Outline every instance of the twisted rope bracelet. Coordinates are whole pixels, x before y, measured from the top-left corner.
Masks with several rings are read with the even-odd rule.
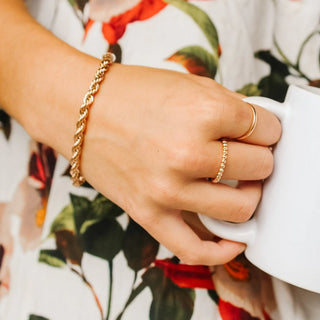
[[[70,173],[73,185],[79,187],[85,182],[85,178],[81,175],[80,168],[80,163],[84,140],[86,127],[87,127],[87,119],[89,114],[89,110],[93,103],[95,95],[98,91],[101,83],[104,79],[105,75],[115,60],[115,55],[111,53],[106,53],[103,57],[96,73],[94,79],[91,83],[89,88],[83,99],[83,102],[80,108],[80,115],[76,125],[76,131],[74,137],[74,143],[72,149],[72,157],[70,161],[71,166]]]

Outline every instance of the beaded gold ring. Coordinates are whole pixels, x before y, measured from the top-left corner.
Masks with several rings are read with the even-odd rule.
[[[228,156],[228,144],[226,140],[223,140],[221,141],[222,145],[222,157],[220,165],[220,167],[216,176],[212,181],[214,183],[219,183],[223,175],[225,169]]]

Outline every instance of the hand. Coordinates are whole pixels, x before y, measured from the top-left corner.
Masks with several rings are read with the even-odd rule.
[[[216,176],[220,165],[222,152],[220,138],[236,139],[247,131],[252,120],[252,114],[249,105],[241,100],[241,96],[226,89],[210,79],[163,70],[140,67],[114,65],[106,77],[90,113],[81,164],[82,172],[90,184],[120,206],[152,235],[186,263],[214,265],[226,262],[245,249],[243,244],[222,240],[217,243],[201,240],[182,218],[182,211],[198,212],[220,219],[237,222],[245,221],[250,218],[260,199],[261,185],[258,181],[269,176],[273,166],[273,158],[268,146],[273,144],[279,139],[281,130],[279,122],[275,116],[262,108],[256,107],[258,115],[258,123],[255,131],[244,143],[234,140],[228,141],[229,155],[223,179],[243,180],[237,189],[223,184],[214,184],[205,178]]]
[[[261,187],[258,181],[267,177],[271,172],[273,164],[272,154],[267,146],[274,144],[279,138],[281,129],[278,120],[270,113],[258,107],[258,124],[253,136],[239,143],[236,138],[244,134],[250,126],[252,115],[247,103],[241,101],[241,96],[227,90],[210,79],[157,69],[114,65],[108,73],[91,109],[85,141],[81,165],[82,172],[90,184],[121,207],[159,241],[186,263],[215,265],[228,261],[244,249],[245,245],[225,240],[214,242],[201,231],[195,214],[183,212],[197,212],[218,218],[237,222],[247,220],[252,214],[260,199]],[[0,31],[0,93],[0,105],[12,116],[20,122],[33,138],[52,147],[70,160],[73,136],[82,96],[87,88],[98,65],[98,60],[83,54],[59,40],[38,24],[31,18],[21,0],[10,1],[0,0],[0,19],[7,27]],[[221,138],[235,139],[229,142],[229,155],[223,178],[244,180],[237,188],[208,182],[207,177],[215,177],[221,162]]]

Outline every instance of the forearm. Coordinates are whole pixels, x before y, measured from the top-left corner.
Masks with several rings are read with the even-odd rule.
[[[58,39],[36,22],[28,13],[22,1],[18,0],[0,0],[0,20],[5,28],[1,28],[0,33],[0,105],[13,117],[37,140],[50,145],[69,158],[72,139],[81,99],[88,87],[98,65],[98,60],[79,52]]]

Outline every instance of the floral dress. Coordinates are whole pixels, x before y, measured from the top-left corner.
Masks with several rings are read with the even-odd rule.
[[[67,160],[50,148],[31,139],[17,122],[0,109],[0,320],[146,320],[271,320],[319,319],[320,297],[316,294],[299,289],[272,278],[255,267],[241,255],[227,264],[215,267],[182,265],[179,259],[159,244],[116,205],[87,185],[77,188],[72,186],[68,172],[69,165]],[[320,49],[320,0],[68,0],[29,0],[25,2],[37,20],[61,39],[82,51],[100,57],[107,50],[116,54],[118,63],[141,65],[192,73],[214,79],[230,89],[248,95],[260,95],[283,101],[289,83],[302,83],[320,87],[319,53]]]

